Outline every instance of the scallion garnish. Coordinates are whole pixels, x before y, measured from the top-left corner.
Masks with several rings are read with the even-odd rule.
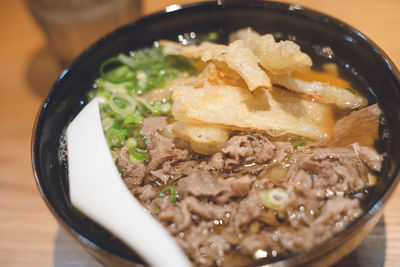
[[[131,137],[127,139],[126,142],[126,146],[131,149],[134,148],[136,148],[138,144],[136,139]]]
[[[289,140],[295,149],[296,148],[300,146],[304,146],[306,143],[306,139],[303,137],[293,137],[295,138],[290,138]]]
[[[107,142],[110,147],[118,147],[122,146],[125,140],[125,136],[124,135],[120,130],[114,128],[111,128],[107,129],[105,134]]]
[[[134,73],[128,66],[124,65],[118,67],[106,72],[105,71],[106,66],[110,65],[114,65],[117,63],[121,63],[121,61],[119,57],[113,57],[103,62],[100,67],[100,73],[103,79],[110,82],[115,83],[120,83],[132,80],[135,75]]]
[[[345,89],[353,94],[356,94],[356,91],[354,89],[350,88],[345,88]]]
[[[109,104],[112,110],[116,113],[122,116],[128,116],[134,113],[136,108],[136,102],[134,98],[126,93],[120,92],[115,92],[111,97],[109,101]]]
[[[168,186],[164,188],[161,191],[160,195],[161,197],[165,197],[167,195],[165,194],[168,190],[170,193],[170,201],[171,203],[175,203],[176,201],[176,188],[173,186]]]
[[[143,150],[138,148],[135,148],[130,150],[130,156],[131,162],[135,163],[142,162],[147,158],[147,154],[146,151]]]
[[[146,137],[139,133],[138,133],[135,138],[136,139],[138,148],[143,149],[145,149],[147,145],[147,141]]]
[[[274,188],[276,189],[271,189],[264,192],[260,193],[260,197],[262,201],[262,203],[265,207],[273,209],[278,210],[283,207],[284,203],[285,205],[289,198],[288,192],[286,190],[279,188]]]
[[[160,208],[160,206],[156,205],[154,210],[154,214],[157,214],[159,212]]]

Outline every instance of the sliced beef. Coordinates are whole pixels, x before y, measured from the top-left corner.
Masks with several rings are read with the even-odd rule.
[[[335,147],[316,145],[310,142],[306,146],[295,149],[290,142],[272,142],[265,136],[255,133],[244,133],[231,137],[222,150],[209,157],[189,154],[189,150],[177,148],[172,140],[157,134],[160,125],[166,125],[166,119],[160,117],[153,120],[145,120],[141,133],[151,138],[146,165],[140,164],[131,164],[129,160],[129,148],[123,147],[119,150],[117,163],[122,169],[125,182],[133,193],[141,202],[170,232],[196,265],[214,266],[218,265],[233,266],[237,265],[238,261],[252,264],[249,260],[257,249],[264,249],[271,255],[272,250],[277,254],[308,249],[337,233],[358,217],[361,211],[358,200],[347,198],[351,194],[356,193],[368,186],[368,177],[381,169],[382,157],[373,148],[354,143],[345,147]],[[284,188],[288,194],[288,201],[277,210],[263,206],[260,193],[274,188]],[[166,185],[174,185],[177,190],[177,200],[172,204],[169,197],[160,197],[159,189],[151,179],[144,180],[145,175],[156,179]],[[277,178],[272,178],[273,168],[286,170]],[[232,247],[240,251],[240,257],[232,252]]]
[[[182,178],[178,181],[178,191],[180,194],[191,195],[198,197],[209,197],[218,203],[223,203],[227,202],[230,198],[237,197],[241,197],[246,196],[250,188],[250,178],[246,176],[238,178],[233,177],[225,179],[215,179],[208,170],[202,169],[196,169],[190,174],[186,177]]]
[[[243,162],[249,162],[264,163],[274,158],[275,152],[275,146],[265,136],[258,134],[247,134],[243,135],[236,135],[229,139],[226,144],[222,151],[227,158],[225,161],[225,168],[231,169],[239,165]]]
[[[187,197],[181,202],[184,203],[188,207],[191,212],[200,216],[207,219],[223,219],[227,218],[225,216],[228,211],[229,213],[229,209],[227,209],[221,206],[210,203],[205,202],[207,203],[200,202],[197,198],[193,197]]]
[[[224,160],[223,156],[221,152],[218,152],[211,156],[210,162],[209,160],[208,164],[209,168],[216,170],[222,170],[224,166]]]
[[[376,150],[369,147],[361,146],[357,143],[354,143],[350,146],[352,146],[355,152],[364,163],[370,168],[375,171],[380,171],[383,159],[383,156],[377,153]]]
[[[175,234],[186,229],[191,225],[192,221],[191,217],[193,217],[189,211],[187,206],[184,202],[178,205],[172,204],[167,196],[163,198],[156,198],[152,203],[153,211],[159,206],[158,215],[158,219],[171,233]]]
[[[171,176],[178,174],[184,170],[180,171],[176,169],[179,162],[186,161],[190,159],[189,152],[185,149],[180,149],[176,148],[175,144],[170,139],[162,138],[161,136],[157,136],[153,138],[153,142],[154,148],[149,151],[150,159],[148,167],[153,175],[160,179],[166,184]]]
[[[253,190],[248,196],[239,203],[239,206],[236,214],[234,218],[233,219],[234,228],[236,232],[237,233],[241,233],[241,227],[250,223],[251,221],[259,216],[261,212],[261,208],[262,208],[260,199],[259,195],[260,191],[257,191]]]
[[[362,213],[357,199],[339,198],[335,198],[327,201],[319,217],[314,220],[309,227],[305,227],[298,231],[279,231],[275,233],[279,238],[280,243],[287,249],[294,251],[304,249],[308,249],[317,244],[327,239],[336,233],[342,230],[350,223],[356,219]]]
[[[334,127],[333,132],[333,139],[329,143],[330,146],[345,146],[355,142],[359,143],[366,146],[371,146],[378,137],[379,121],[382,113],[378,105],[374,104],[362,109],[353,112],[349,115],[339,120]]]
[[[373,150],[367,147],[362,147],[357,144],[353,144],[353,149],[340,147],[336,148],[320,148],[314,149],[312,153],[308,154],[299,153],[293,156],[292,163],[287,175],[288,179],[287,186],[294,186],[299,190],[300,186],[309,188],[305,190],[311,190],[314,195],[321,199],[330,198],[336,195],[340,195],[354,193],[359,191],[366,186],[368,173],[372,171],[380,170],[380,164],[382,160],[382,156],[378,154]]]
[[[186,176],[190,174],[196,167],[197,169],[199,165],[198,161],[190,160],[188,161],[177,162],[174,166],[173,161],[169,161],[165,162],[162,166],[162,168],[156,170],[152,170],[151,173],[154,176],[158,179],[162,181],[166,184],[167,182],[171,180],[175,180],[183,176]]]
[[[230,248],[230,244],[221,236],[210,231],[213,227],[213,224],[202,221],[199,225],[192,225],[189,229],[179,241],[179,243],[183,249],[187,252],[190,257],[195,263],[197,265],[208,265],[206,266],[216,265],[216,261],[221,258],[223,258],[224,252]]]
[[[144,119],[142,127],[140,130],[140,134],[144,135],[145,136],[147,140],[151,140],[156,134],[159,130],[161,130],[165,128],[167,124],[167,117],[163,116],[156,116],[154,117],[149,117]]]
[[[130,150],[127,146],[123,146],[122,148],[117,151],[117,163],[116,161],[117,166],[121,168],[122,170],[122,176],[124,181],[128,188],[128,189],[132,189],[132,188],[141,184],[145,176],[146,172],[146,168],[144,164],[143,163],[133,164],[131,163],[130,158]]]

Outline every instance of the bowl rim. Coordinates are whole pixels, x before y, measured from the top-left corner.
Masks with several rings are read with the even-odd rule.
[[[51,204],[41,180],[42,174],[40,170],[41,165],[39,161],[40,131],[45,123],[44,118],[47,113],[47,106],[51,101],[61,83],[70,71],[89,54],[98,47],[129,30],[131,28],[140,26],[140,24],[147,24],[155,18],[160,18],[193,9],[204,8],[249,7],[267,7],[273,10],[284,10],[293,12],[293,14],[300,15],[308,20],[317,21],[323,23],[330,23],[350,31],[360,37],[368,45],[368,49],[373,50],[385,63],[385,65],[395,79],[397,87],[400,89],[400,73],[394,63],[382,49],[372,40],[355,28],[340,20],[324,13],[301,5],[283,2],[256,0],[228,1],[225,3],[219,3],[219,1],[208,1],[177,5],[172,10],[167,7],[157,12],[142,17],[111,32],[99,39],[85,50],[67,67],[63,70],[53,85],[48,95],[43,101],[38,110],[32,131],[31,146],[31,161],[34,177],[39,191],[45,203],[57,220],[73,237],[82,242],[86,249],[90,248],[103,254],[114,257],[126,262],[134,263],[128,259],[119,255],[111,253],[101,246],[92,241],[76,230],[63,219],[61,215]],[[346,227],[344,231],[339,232],[328,239],[306,251],[293,254],[289,257],[276,262],[282,262],[290,264],[302,263],[306,260],[314,260],[338,246],[337,241],[342,240],[347,241],[355,234],[357,229],[374,216],[377,215],[390,196],[393,192],[400,180],[400,165],[394,171],[392,184],[383,192],[381,198],[352,223]]]

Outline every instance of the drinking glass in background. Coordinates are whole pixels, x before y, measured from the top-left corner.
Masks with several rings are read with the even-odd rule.
[[[140,16],[141,6],[140,0],[25,0],[26,4],[45,33],[50,47],[53,51],[63,66],[68,64],[86,48],[102,36],[123,25],[133,21]]]

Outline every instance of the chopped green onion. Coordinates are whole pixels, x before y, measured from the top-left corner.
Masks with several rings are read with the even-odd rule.
[[[217,40],[218,36],[219,35],[215,32],[209,32],[207,36],[208,40],[213,41]]]
[[[118,167],[118,170],[120,174],[121,176],[123,171],[121,167]]]
[[[159,212],[160,208],[160,206],[156,205],[155,207],[154,214],[157,214]]]
[[[170,193],[170,201],[171,203],[175,203],[176,201],[176,188],[173,186],[168,186],[164,188],[161,191],[160,196],[163,197],[167,195],[165,194],[168,190]]]
[[[143,122],[144,120],[143,116],[138,112],[134,112],[136,113],[131,116],[126,117],[123,122],[124,125],[137,124],[139,124]]]
[[[267,257],[268,256],[268,252],[266,250],[260,249],[258,249],[254,252],[253,257],[256,261],[257,260],[263,259]]]
[[[276,188],[274,189],[268,190],[264,192],[260,193],[260,198],[261,196],[262,203],[265,207],[277,210],[281,209],[286,203],[288,201],[289,197],[288,192],[285,190],[280,188]]]
[[[118,160],[117,159],[117,153],[116,152],[111,150],[111,154],[113,158],[114,161]]]
[[[102,120],[102,124],[103,128],[104,131],[112,127],[114,121],[113,120],[111,117],[106,116],[106,118],[105,116]]]
[[[119,92],[115,92],[111,97],[109,104],[112,110],[118,114],[122,116],[127,116],[133,114],[136,108],[136,102],[134,98],[129,95],[125,93]]]
[[[122,53],[120,53],[117,57],[120,62],[128,66],[133,69],[137,68],[137,66],[132,59],[132,58]]]
[[[300,146],[304,146],[306,143],[306,139],[303,137],[293,137],[295,138],[290,138],[289,140],[295,149],[296,148]]]
[[[152,114],[157,116],[162,114],[161,105],[161,103],[157,102],[153,104],[153,110]]]
[[[350,88],[345,88],[345,89],[353,94],[356,94],[356,91],[354,89]]]
[[[106,138],[107,142],[110,147],[118,147],[122,146],[125,140],[125,137],[122,132],[117,129],[113,128],[110,128],[106,130]]]
[[[138,133],[135,138],[137,140],[137,144],[138,148],[143,149],[145,149],[147,145],[147,141],[146,137],[139,133]]]
[[[153,113],[154,113],[154,109],[152,105],[150,105],[146,99],[141,97],[136,97],[136,100],[146,107],[149,110]]]
[[[128,66],[124,65],[118,67],[113,69],[112,70],[105,73],[105,70],[106,66],[111,65],[109,64],[115,65],[115,63],[122,63],[119,57],[114,57],[104,61],[101,65],[99,70],[102,77],[104,79],[107,81],[114,83],[119,83],[131,80],[135,77],[134,72]]]
[[[131,149],[137,147],[138,144],[136,139],[131,137],[132,138],[128,138],[126,142],[127,147]]]
[[[132,163],[144,162],[143,161],[147,158],[147,154],[146,151],[143,150],[138,148],[135,148],[130,150],[130,159]]]

